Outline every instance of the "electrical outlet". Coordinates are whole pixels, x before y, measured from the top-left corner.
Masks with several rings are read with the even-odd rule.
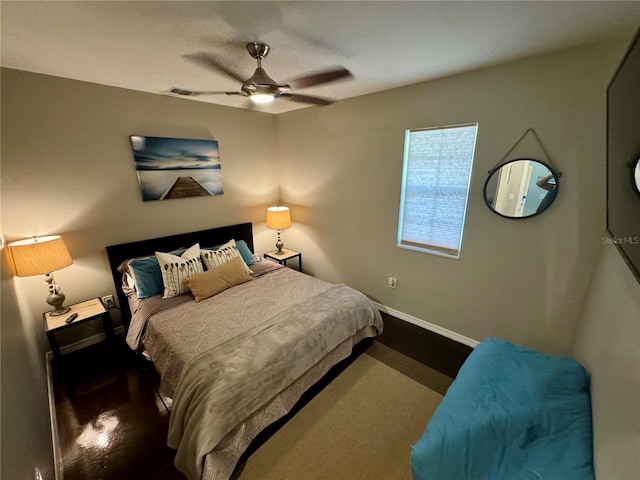
[[[394,277],[389,277],[388,280],[388,287],[392,289],[396,289],[397,283],[397,279]]]
[[[102,297],[102,301],[104,305],[107,309],[110,309],[115,307],[115,303],[114,300],[113,295],[107,295]]]

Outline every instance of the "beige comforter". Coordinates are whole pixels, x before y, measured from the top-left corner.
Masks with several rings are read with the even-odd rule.
[[[141,341],[161,375],[163,394],[174,397],[168,445],[178,449],[176,464],[190,479],[201,479],[203,456],[207,455],[203,479],[228,480],[237,460],[251,440],[263,428],[288,412],[300,395],[334,364],[347,356],[356,342],[368,336],[374,336],[383,330],[380,314],[365,296],[345,286],[336,286],[267,261],[251,267],[256,271],[256,279],[223,292],[203,302],[177,301],[166,311],[159,311],[150,298],[144,315],[132,322],[130,344],[135,349]]]
[[[168,446],[178,449],[175,464],[190,479],[200,479],[205,456],[236,426],[300,377],[345,340],[370,324],[382,328],[379,314],[369,300],[360,293],[343,285],[335,285],[304,302],[295,304],[254,328],[196,357],[186,365],[176,390],[169,427]]]

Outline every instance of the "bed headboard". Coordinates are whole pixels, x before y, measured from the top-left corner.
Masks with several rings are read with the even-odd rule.
[[[251,223],[243,223],[234,225],[199,231],[115,245],[106,247],[109,262],[124,323],[128,327],[131,315],[127,299],[121,287],[122,276],[117,269],[124,260],[142,256],[154,255],[156,251],[166,252],[182,248],[187,248],[196,243],[200,243],[201,247],[212,247],[225,243],[231,239],[240,240],[245,240],[251,251],[254,252],[253,236]]]

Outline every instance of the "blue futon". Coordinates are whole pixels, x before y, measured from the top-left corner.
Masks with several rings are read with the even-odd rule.
[[[478,345],[468,358],[431,419],[424,434],[412,448],[411,463],[414,480],[517,480],[521,479],[550,480],[594,480],[592,445],[592,424],[588,374],[582,365],[569,357],[554,357],[520,347],[499,339],[489,338]]]

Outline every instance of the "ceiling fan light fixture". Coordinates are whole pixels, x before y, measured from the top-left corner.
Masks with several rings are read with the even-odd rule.
[[[254,103],[261,104],[266,104],[270,103],[274,100],[274,96],[270,94],[260,93],[255,93],[257,94],[253,94],[249,97]]]

